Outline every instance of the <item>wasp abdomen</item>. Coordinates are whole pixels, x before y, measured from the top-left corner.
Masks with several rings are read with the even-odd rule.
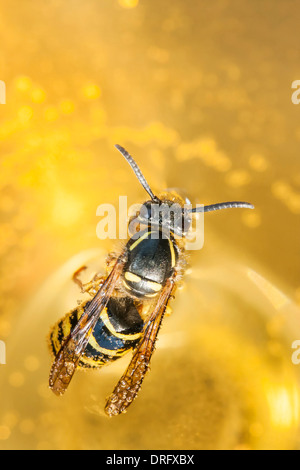
[[[90,337],[89,342],[79,362],[79,367],[90,368],[97,368],[122,356],[135,346],[140,339],[143,329],[144,324],[132,299],[128,298],[111,298],[108,303],[107,307],[102,312],[96,324]],[[67,338],[90,303],[90,300],[68,314],[59,322],[55,326],[51,332],[50,337],[50,344],[53,354],[56,356],[61,347],[63,340]]]

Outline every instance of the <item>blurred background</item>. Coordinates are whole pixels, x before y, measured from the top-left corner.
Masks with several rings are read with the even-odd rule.
[[[31,0],[27,2],[0,0],[0,79],[6,83],[6,104],[0,106],[0,256],[0,339],[6,342],[6,365],[0,365],[0,449],[300,449],[299,418],[300,365],[292,364],[292,342],[300,338],[300,222],[300,167],[299,163],[300,107],[291,103],[291,83],[300,78],[299,8],[297,0],[220,0],[208,1],[112,0]],[[145,200],[145,193],[113,145],[117,143],[126,147],[138,162],[155,192],[170,186],[184,189],[194,204],[244,199],[255,204],[255,211],[238,210],[209,214],[205,217],[205,246],[200,252],[190,252],[190,268],[172,306],[173,314],[164,321],[149,375],[138,398],[126,415],[108,420],[103,411],[105,401],[127,365],[129,357],[98,372],[78,373],[64,398],[57,398],[47,388],[50,359],[46,340],[50,327],[80,300],[78,288],[69,281],[74,271],[87,263],[91,273],[103,270],[105,255],[116,246],[112,240],[100,241],[96,236],[96,208],[103,203],[118,204],[119,195],[127,195],[129,204]]]

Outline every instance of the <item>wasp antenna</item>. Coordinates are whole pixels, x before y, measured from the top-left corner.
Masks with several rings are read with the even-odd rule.
[[[153,193],[149,185],[146,180],[137,164],[133,158],[123,147],[119,145],[115,145],[115,146],[120,152],[124,157],[130,165],[137,177],[139,181],[144,188],[148,193],[153,201],[158,201],[158,199]]]
[[[233,202],[226,202],[209,205],[201,207],[194,208],[189,210],[189,212],[193,213],[204,212],[208,212],[218,210],[233,208],[241,208],[254,209],[253,205],[247,202],[231,201]]]

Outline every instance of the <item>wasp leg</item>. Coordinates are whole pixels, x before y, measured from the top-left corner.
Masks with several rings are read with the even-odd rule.
[[[85,292],[92,296],[93,298],[95,294],[96,294],[103,283],[105,279],[105,276],[104,276],[96,274],[92,280],[92,281],[89,282],[85,284],[83,284],[82,292],[85,293]]]
[[[103,275],[101,275],[97,273],[90,282],[86,283],[83,283],[79,278],[80,273],[88,268],[84,266],[80,268],[73,274],[73,275],[72,279],[79,287],[82,293],[87,293],[93,296],[96,294],[100,287],[103,282],[104,278]]]
[[[108,267],[115,263],[118,257],[117,253],[113,252],[112,252],[110,253],[109,253],[106,259],[106,264]]]
[[[82,291],[83,291],[83,287],[84,285],[80,279],[79,278],[80,273],[88,268],[85,266],[83,266],[80,268],[74,273],[72,278],[73,282],[77,284],[81,290]]]

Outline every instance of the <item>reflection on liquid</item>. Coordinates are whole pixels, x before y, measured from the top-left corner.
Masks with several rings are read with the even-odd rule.
[[[1,47],[0,52],[1,78],[6,84],[6,104],[0,106],[0,257],[0,339],[6,343],[6,365],[0,365],[0,448],[105,448],[109,449],[260,448],[299,448],[299,366],[291,364],[292,342],[300,339],[299,316],[300,293],[298,256],[300,244],[299,108],[290,101],[291,81],[299,78],[299,23],[292,0],[283,2],[223,0],[190,2],[171,0],[161,14],[161,0],[123,0],[76,2],[25,2],[0,0]],[[83,263],[95,270],[102,270],[105,253],[113,248],[109,242],[96,239],[96,208],[103,203],[117,204],[119,195],[128,195],[128,205],[143,201],[145,195],[116,151],[113,144],[123,145],[133,154],[156,194],[168,186],[185,188],[193,204],[230,200],[247,200],[255,205],[255,211],[228,212],[205,218],[205,249],[191,253],[191,268],[184,285],[172,303],[173,314],[165,319],[149,374],[139,396],[127,415],[109,421],[103,414],[104,403],[125,368],[129,357],[98,372],[78,372],[66,396],[58,400],[47,388],[50,359],[45,339],[52,324],[74,306],[80,294],[69,278]]]
[[[268,298],[273,305],[276,310],[279,310],[286,305],[285,304],[289,302],[289,299],[282,292],[269,282],[263,277],[253,270],[249,269],[248,272],[248,276],[251,281],[256,284],[265,296],[267,298]]]

